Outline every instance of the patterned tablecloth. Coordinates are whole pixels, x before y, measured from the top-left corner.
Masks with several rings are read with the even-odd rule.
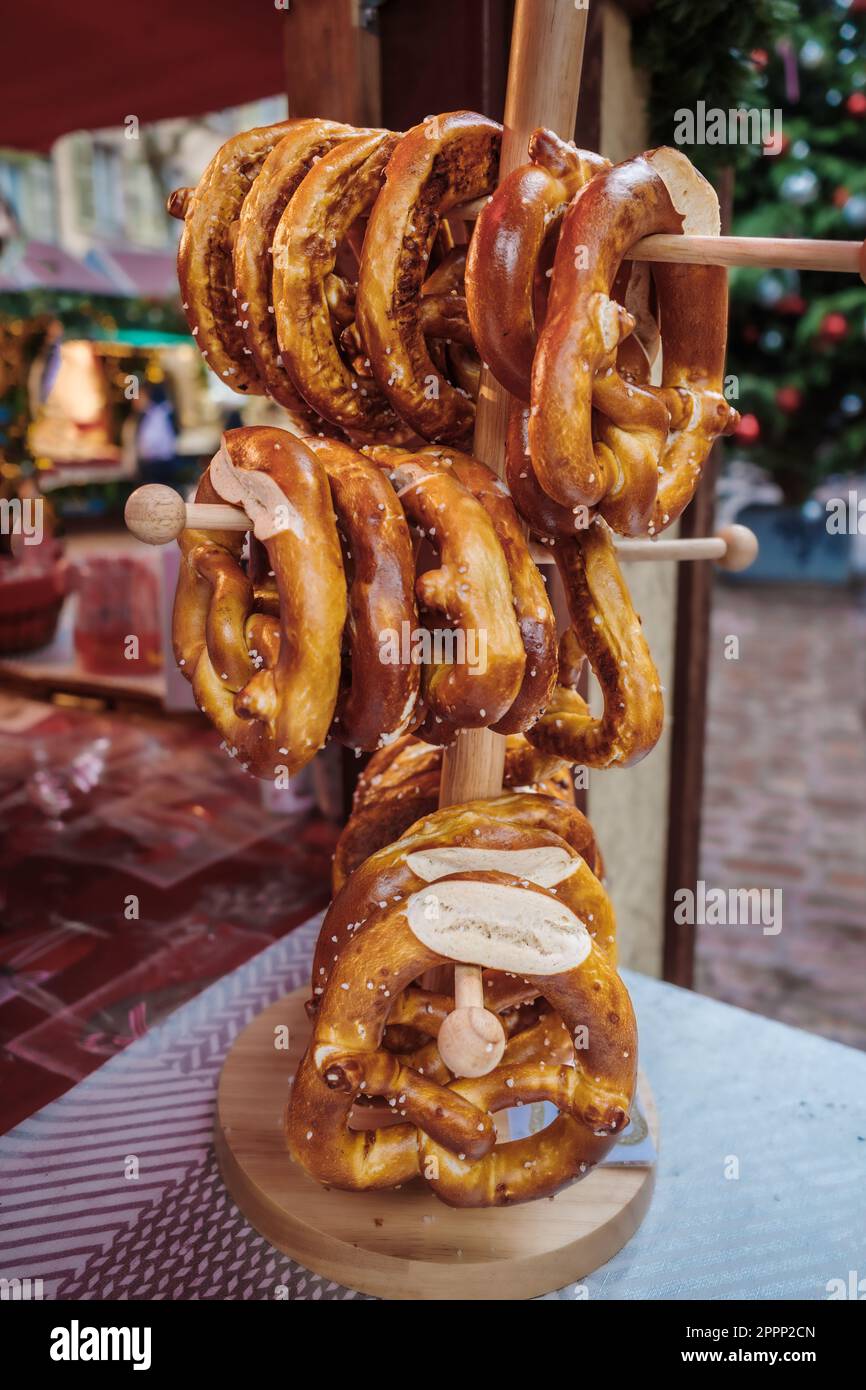
[[[625,1249],[577,1290],[572,1285],[548,1298],[653,1299],[823,1299],[833,1279],[855,1288],[866,1269],[866,1055],[643,977],[626,974],[639,1018],[643,1065],[652,1081],[661,1117],[661,1153],[656,1193],[646,1222]],[[222,1059],[234,1036],[264,1007],[305,980],[318,918],[279,941],[201,994],[65,1095],[0,1139],[0,1278],[41,1279],[46,1299],[196,1299],[351,1298],[361,1296],[309,1272],[272,1247],[248,1225],[222,1187],[211,1141],[215,1089]],[[137,1157],[139,1177],[130,1179],[130,1155]]]

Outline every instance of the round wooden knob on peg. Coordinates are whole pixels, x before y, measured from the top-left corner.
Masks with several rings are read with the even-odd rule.
[[[717,536],[725,542],[726,548],[725,553],[717,562],[720,568],[729,572],[740,572],[750,567],[757,557],[759,549],[758,537],[748,528],[738,524],[732,524],[720,529]]]
[[[480,971],[476,967],[455,965],[455,1007],[443,1022],[437,1037],[437,1046],[443,1062],[455,1076],[472,1078],[486,1075],[498,1065],[504,1052],[506,1040],[502,1025],[498,1017],[483,1006],[483,990]]]
[[[151,484],[140,487],[128,498],[124,512],[126,527],[140,540],[151,545],[162,545],[176,539],[187,526],[187,509],[183,497],[168,485]]]

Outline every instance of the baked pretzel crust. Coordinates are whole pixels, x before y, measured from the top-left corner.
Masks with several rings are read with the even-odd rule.
[[[258,377],[268,394],[279,404],[290,411],[312,417],[312,412],[295,388],[282,363],[277,339],[272,281],[273,243],[281,216],[301,181],[322,155],[344,140],[358,134],[352,127],[325,120],[311,119],[291,123],[291,127],[266,157],[241,207],[233,256],[234,273],[237,295],[233,308]]]
[[[408,525],[394,490],[381,470],[350,446],[334,440],[310,437],[304,440],[326,471],[343,544],[346,570],[349,575],[349,608],[345,634],[346,672],[332,727],[333,736],[346,746],[369,750],[391,744],[420,720],[420,668],[410,660],[386,660],[382,642],[389,632],[402,633],[404,624],[415,631],[419,620],[414,594],[414,552]]]
[[[169,213],[183,218],[183,230],[178,250],[177,269],[182,303],[190,330],[209,366],[232,390],[248,394],[264,394],[266,389],[246,348],[235,292],[232,246],[242,205],[265,159],[296,122],[288,121],[251,130],[228,140],[212,159],[194,190],[179,190],[168,199]]]
[[[495,185],[502,126],[472,112],[459,111],[433,117],[410,130],[396,146],[386,169],[385,184],[373,208],[365,236],[358,283],[358,325],[377,381],[399,414],[425,439],[456,443],[467,438],[474,420],[474,404],[464,391],[451,385],[430,356],[419,306],[423,306],[423,284],[441,218],[453,207],[489,194]]]
[[[549,709],[527,733],[528,741],[536,748],[588,767],[632,766],[653,749],[663,728],[664,710],[660,679],[620,569],[610,531],[599,519],[569,541],[557,541],[553,554],[565,589],[572,625],[572,639],[586,655],[604,693],[604,712],[600,719],[592,715],[585,700],[575,690],[559,682]]]
[[[539,296],[539,278],[544,276],[550,246],[555,245],[563,215],[572,198],[594,175],[611,167],[609,160],[561,140],[554,132],[540,127],[529,139],[529,163],[516,169],[502,181],[479,216],[470,244],[466,275],[466,301],[473,336],[482,358],[502,385],[520,400],[529,402],[532,364],[537,343],[536,300]]]
[[[275,581],[281,619],[254,612],[254,587],[240,564],[244,533],[185,529],[179,538],[182,559],[174,605],[173,642],[177,663],[192,684],[196,702],[221,733],[231,754],[256,775],[265,778],[296,773],[324,745],[336,705],[340,676],[340,642],[346,615],[346,588],[336,522],[324,469],[297,437],[279,429],[259,427],[228,431],[223,437],[222,470],[238,495],[219,494],[212,481],[216,459],[202,477],[195,500],[205,502],[243,502],[241,494],[248,474],[252,491],[263,494],[261,534]]]
[[[362,376],[344,360],[337,341],[328,298],[340,248],[360,220],[368,214],[379,193],[386,163],[400,137],[382,131],[359,135],[343,141],[321,157],[302,180],[279,220],[273,243],[273,289],[277,336],[284,366],[304,400],[325,419],[345,430],[352,438],[406,441],[412,432],[398,419],[371,376]]]

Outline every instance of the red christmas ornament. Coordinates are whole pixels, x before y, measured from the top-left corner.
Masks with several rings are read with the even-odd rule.
[[[848,98],[846,102],[846,106],[849,112],[855,116],[860,117],[866,114],[866,93],[860,92],[854,92]]]
[[[833,205],[839,208],[844,207],[850,197],[850,191],[842,185],[835,189],[832,195]]]
[[[741,416],[739,423],[734,432],[735,437],[743,443],[753,443],[759,439],[761,432],[760,422],[754,414],[747,413]]]
[[[750,57],[756,68],[763,69],[767,66],[768,58],[768,54],[766,50],[760,49],[756,49],[751,52]]]
[[[788,414],[794,414],[799,410],[802,404],[802,394],[796,387],[786,386],[778,389],[775,396],[776,403],[782,411]]]
[[[848,332],[848,322],[844,315],[838,312],[831,312],[826,315],[820,324],[820,336],[829,341],[840,341],[846,337]]]
[[[774,307],[777,313],[795,316],[800,316],[805,312],[806,306],[805,300],[801,296],[791,293],[783,296],[779,299]]]

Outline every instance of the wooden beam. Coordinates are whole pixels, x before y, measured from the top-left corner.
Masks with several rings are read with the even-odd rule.
[[[663,979],[688,988],[694,984],[695,925],[674,921],[674,895],[679,888],[694,888],[699,872],[709,653],[709,638],[714,572],[712,565],[679,565],[677,583],[676,644],[672,698],[674,714],[671,747],[668,820],[668,847],[663,912],[664,934]],[[686,538],[713,534],[716,483],[720,462],[719,445],[713,449],[693,500],[680,519],[680,535]],[[723,231],[730,226],[733,191],[732,170],[722,170],[719,187]]]
[[[381,105],[378,38],[375,27],[375,7],[356,0],[291,0],[284,27],[284,59],[290,117],[321,117],[363,126],[375,126],[381,123]]]

